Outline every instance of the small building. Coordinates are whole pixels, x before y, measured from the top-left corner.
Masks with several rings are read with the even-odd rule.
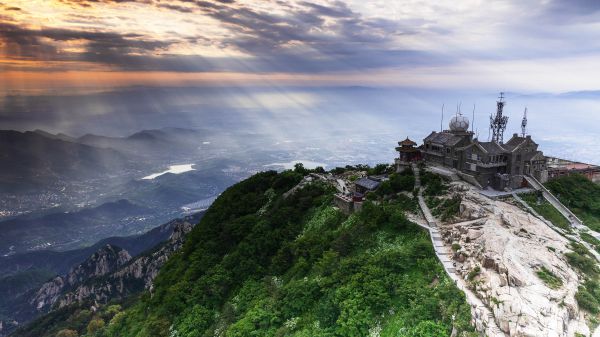
[[[354,202],[353,198],[347,195],[345,195],[341,193],[338,193],[334,195],[334,203],[340,210],[343,213],[347,215],[353,213],[354,209]]]
[[[380,184],[380,182],[369,178],[370,177],[365,177],[360,179],[355,182],[355,192],[359,193],[363,195],[369,192],[371,192],[377,189],[377,188]]]
[[[364,199],[364,195],[357,192],[355,192],[350,194],[338,193],[334,195],[334,205],[340,209],[344,214],[348,215],[361,210],[363,203]]]
[[[417,143],[411,140],[407,137],[405,140],[398,142],[398,146],[395,150],[399,152],[399,157],[395,159],[396,168],[396,172],[402,172],[406,168],[411,165],[411,163],[419,161],[422,159],[421,152],[417,147]]]
[[[553,179],[558,177],[571,175],[574,174],[580,174],[584,176],[590,180],[594,182],[600,182],[600,166],[571,161],[563,159],[552,157],[547,157],[548,175],[548,179]]]

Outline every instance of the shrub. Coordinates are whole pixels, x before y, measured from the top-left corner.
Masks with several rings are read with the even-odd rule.
[[[588,291],[585,286],[580,286],[575,296],[576,300],[581,308],[590,312],[596,315],[600,310],[600,304],[593,294]]]
[[[421,176],[421,182],[424,187],[425,185],[424,195],[431,196],[435,196],[443,194],[447,189],[447,187],[443,179],[440,175],[425,171],[422,171]]]
[[[561,279],[557,276],[554,273],[543,266],[542,266],[540,270],[536,271],[537,276],[550,288],[553,289],[557,289],[561,287],[563,283]]]
[[[78,337],[78,333],[76,331],[69,329],[63,329],[57,332],[56,337]]]
[[[588,233],[584,232],[582,233],[580,233],[580,238],[585,241],[589,243],[594,246],[596,246],[600,245],[600,240]]]
[[[87,332],[89,335],[93,335],[94,334],[98,331],[104,327],[105,323],[103,319],[99,318],[94,318],[88,323],[87,328]]]
[[[587,255],[583,255],[575,251],[571,252],[565,253],[565,255],[569,264],[584,274],[589,274],[594,275],[598,274],[598,268],[595,261]]]
[[[469,281],[473,281],[480,273],[481,272],[481,268],[478,266],[475,267],[475,268],[468,273],[467,278]]]
[[[538,213],[553,224],[558,227],[567,231],[571,231],[571,227],[569,221],[551,204],[547,200],[543,199],[542,203],[538,203],[538,197],[536,193],[527,193],[520,195],[522,199],[532,208]]]
[[[544,185],[557,196],[560,201],[568,207],[580,218],[584,221],[587,226],[595,230],[600,230],[600,186],[592,182],[582,175],[576,174],[565,176],[550,180]]]
[[[413,191],[415,183],[415,179],[414,175],[407,174],[401,173],[403,174],[394,174],[390,175],[390,179],[389,181],[393,190],[396,192],[407,191]]]

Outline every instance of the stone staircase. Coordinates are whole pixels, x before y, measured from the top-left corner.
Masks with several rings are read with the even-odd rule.
[[[505,337],[507,336],[497,325],[492,311],[469,289],[464,279],[456,272],[456,268],[452,259],[452,252],[446,247],[439,231],[437,221],[430,211],[423,198],[421,185],[419,171],[415,164],[411,164],[415,173],[415,188],[418,188],[418,203],[427,224],[416,223],[420,226],[428,230],[437,257],[442,264],[447,274],[455,283],[458,288],[465,293],[466,299],[471,307],[471,312],[476,329],[481,333],[488,337]]]

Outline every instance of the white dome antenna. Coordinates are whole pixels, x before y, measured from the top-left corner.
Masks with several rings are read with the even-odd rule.
[[[461,114],[462,113],[459,113],[453,117],[450,121],[449,125],[450,131],[455,132],[467,132],[469,129],[469,119]]]

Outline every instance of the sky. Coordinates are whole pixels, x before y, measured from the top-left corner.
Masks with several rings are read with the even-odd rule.
[[[0,65],[4,74],[1,84],[3,90],[47,89],[66,86],[80,88],[132,85],[246,84],[267,85],[273,81],[279,84],[364,85],[390,85],[426,88],[488,88],[509,87],[513,90],[553,92],[595,90],[600,72],[600,40],[597,33],[600,26],[600,2],[591,0],[559,1],[554,0],[496,1],[291,1],[269,0],[251,1],[229,0],[1,0],[0,5]]]
[[[347,122],[355,127],[391,129],[404,133],[429,131],[438,124],[440,105],[476,104],[479,121],[493,111],[498,91],[506,91],[513,123],[518,126],[524,106],[530,106],[531,120],[544,124],[555,120],[555,125],[538,126],[549,144],[571,141],[571,147],[580,148],[582,139],[594,139],[598,135],[590,122],[597,122],[600,81],[600,2],[592,0],[450,1],[407,1],[159,0],[0,0],[0,128],[28,129],[43,128],[56,132],[121,134],[164,125],[206,125],[208,120],[224,125],[242,119],[251,127],[274,132],[276,127],[295,125],[299,131],[326,130]],[[587,148],[584,158],[595,158],[600,152]]]

